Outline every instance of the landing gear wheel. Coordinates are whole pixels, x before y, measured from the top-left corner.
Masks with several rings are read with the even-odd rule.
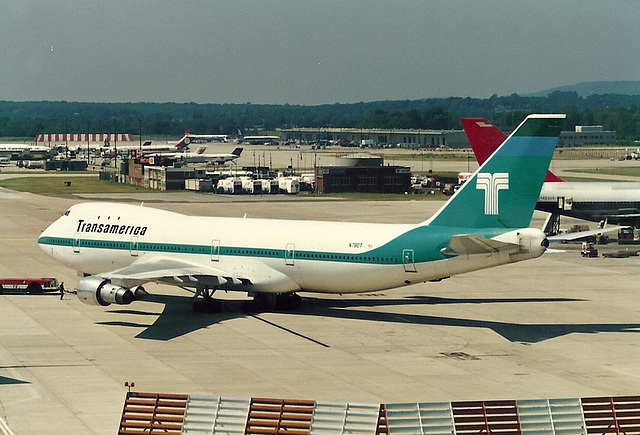
[[[242,311],[247,314],[255,314],[260,312],[263,311],[264,305],[254,299],[255,300],[244,301],[242,304]]]
[[[295,293],[284,293],[280,294],[266,293],[259,293],[255,295],[253,300],[243,303],[243,311],[249,313],[253,313],[265,311],[292,311],[296,309],[300,306],[302,300],[300,296]]]
[[[295,293],[288,293],[282,294],[277,295],[276,300],[276,304],[275,309],[283,311],[292,311],[298,308],[302,301],[300,296]]]
[[[222,306],[221,302],[217,300],[212,297],[216,289],[203,288],[196,293],[196,299],[193,300],[192,308],[194,312],[211,313],[216,313],[221,311]],[[197,298],[198,295],[202,295],[202,299]]]

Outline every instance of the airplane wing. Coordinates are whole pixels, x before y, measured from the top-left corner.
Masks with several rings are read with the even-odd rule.
[[[565,233],[547,237],[550,242],[564,242],[578,240],[587,237],[605,233],[613,231],[617,231],[618,229],[625,228],[625,226],[612,226],[610,227],[602,228],[598,228],[591,230],[569,233]]]
[[[618,219],[629,218],[634,218],[636,219],[640,217],[640,213],[620,213],[618,214],[612,214],[606,215],[606,218],[614,218]],[[628,225],[626,226],[630,226],[632,225]]]
[[[516,244],[503,242],[477,235],[456,235],[451,237],[447,246],[441,251],[444,255],[449,256],[467,255],[500,252],[498,251],[517,252],[520,248],[520,246]]]
[[[223,290],[283,293],[301,290],[299,285],[288,276],[259,261],[251,263],[246,262],[246,275],[240,275],[234,272],[217,267],[213,264],[205,264],[159,255],[145,255],[128,266],[109,272],[97,274],[101,278],[111,280],[114,285],[122,285],[129,288],[149,282],[159,282],[176,286],[196,288],[201,287],[215,288]]]
[[[214,286],[220,286],[226,284],[250,284],[251,280],[241,277],[234,277],[229,273],[221,269],[210,266],[205,266],[196,263],[159,256],[145,256],[126,267],[109,272],[98,274],[103,278],[113,280],[133,282],[140,282],[173,280],[175,284],[194,287],[198,283]]]

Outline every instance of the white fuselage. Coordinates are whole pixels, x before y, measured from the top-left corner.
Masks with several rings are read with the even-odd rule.
[[[544,182],[536,208],[540,210],[597,222],[603,220],[613,224],[627,224],[637,226],[640,222],[640,182]]]
[[[497,252],[447,257],[440,251],[447,246],[453,230],[419,225],[383,224],[205,217],[195,217],[139,206],[99,203],[75,205],[42,233],[39,242],[44,251],[80,272],[97,275],[135,265],[143,272],[155,265],[179,262],[183,271],[186,263],[194,276],[199,275],[224,277],[227,283],[218,287],[234,290],[281,293],[303,290],[330,293],[350,293],[374,291],[442,278],[456,274],[535,257],[541,255],[545,248],[539,248],[539,231],[531,229],[518,230],[518,238],[512,231],[497,237],[509,242],[521,243],[527,230],[533,231],[532,241],[521,254]],[[189,279],[165,277],[159,278],[122,279],[118,285],[132,286],[148,281],[161,281],[183,286],[195,286]],[[496,235],[494,231],[486,233],[489,238]],[[176,276],[190,273],[176,272]]]

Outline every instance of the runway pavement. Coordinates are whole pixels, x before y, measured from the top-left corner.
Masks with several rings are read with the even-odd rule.
[[[151,297],[127,306],[96,307],[82,304],[75,296],[10,294],[0,296],[0,415],[16,434],[116,434],[126,390],[123,383],[134,381],[138,391],[250,397],[268,397],[374,403],[604,396],[638,394],[640,387],[640,302],[640,259],[582,258],[576,245],[560,245],[561,251],[549,252],[539,259],[459,276],[443,281],[364,295],[324,296],[305,294],[302,307],[296,312],[246,315],[240,308],[240,297],[229,293],[222,313],[212,315],[191,313],[190,294],[174,287],[146,285]],[[112,200],[143,201],[149,206],[192,214],[336,220],[417,223],[434,213],[441,203],[418,201],[380,202],[308,201],[297,198],[264,199],[173,193],[111,195]],[[43,197],[0,189],[0,277],[54,276],[72,290],[77,282],[76,273],[46,256],[35,243],[40,232],[74,203],[97,198],[93,196]],[[619,250],[618,244],[599,247],[602,252]],[[536,214],[532,225],[541,226],[544,215]]]

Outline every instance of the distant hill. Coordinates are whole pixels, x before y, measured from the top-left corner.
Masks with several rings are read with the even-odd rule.
[[[538,97],[544,97],[555,91],[570,92],[577,92],[578,95],[584,98],[593,95],[613,94],[626,95],[640,95],[640,80],[638,81],[605,81],[583,82],[572,85],[567,85],[554,88],[527,95],[525,96]]]

